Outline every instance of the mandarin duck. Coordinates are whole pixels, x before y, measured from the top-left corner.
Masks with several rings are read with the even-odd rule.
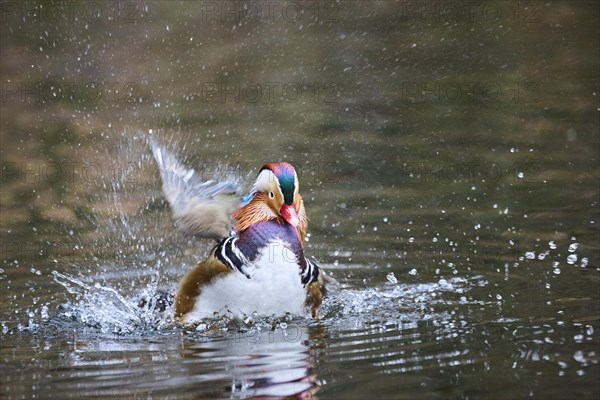
[[[293,315],[303,315],[309,311],[315,319],[324,294],[324,275],[315,262],[305,258],[303,246],[308,220],[302,198],[299,193],[298,177],[293,165],[283,162],[267,163],[260,170],[249,195],[242,197],[239,183],[232,180],[219,182],[213,180],[203,181],[195,170],[186,168],[172,155],[154,143],[153,153],[160,170],[165,196],[172,210],[173,219],[180,230],[195,237],[216,239],[217,243],[206,259],[185,275],[181,281],[175,298],[175,320],[185,324],[195,323],[217,315],[230,313],[239,318],[255,314],[270,316]]]

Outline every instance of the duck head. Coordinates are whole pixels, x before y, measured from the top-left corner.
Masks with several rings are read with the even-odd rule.
[[[281,217],[288,223],[294,227],[300,222],[294,204],[298,202],[298,180],[296,172],[293,166],[287,163],[281,162],[279,163],[268,163],[263,166],[253,187],[253,192],[262,193],[267,193],[266,204],[270,209]]]
[[[282,223],[286,223],[297,229],[302,240],[306,230],[307,220],[302,199],[299,193],[299,186],[297,174],[292,164],[281,162],[277,163],[267,163],[262,167],[254,184],[251,193],[246,200],[246,204],[233,215],[237,222],[236,231],[241,232],[256,223],[276,219]]]

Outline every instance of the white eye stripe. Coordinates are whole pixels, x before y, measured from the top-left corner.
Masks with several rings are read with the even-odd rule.
[[[283,198],[284,194],[280,185],[279,180],[275,174],[271,170],[267,169],[263,169],[259,174],[253,186],[252,191],[254,193],[258,193],[260,192],[268,194],[271,199],[275,197],[275,194],[277,194]],[[294,170],[294,177],[293,194],[294,200],[299,192],[299,182],[297,173]]]
[[[279,181],[272,171],[265,169],[259,173],[259,175],[253,187],[253,192],[268,192],[273,186],[273,182],[278,188],[279,184]]]
[[[299,183],[298,176],[295,170],[294,171],[294,187],[293,194],[295,199],[296,196],[299,192]]]

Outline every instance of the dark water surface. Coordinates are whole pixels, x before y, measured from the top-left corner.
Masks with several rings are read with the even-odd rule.
[[[302,398],[582,398],[597,399],[600,394],[599,85],[600,6],[596,1],[498,2],[344,1],[338,2],[1,2],[1,210],[0,398],[234,398],[294,396]],[[285,160],[296,165],[310,220],[308,250],[340,283],[325,302],[321,320],[255,317],[245,322],[214,321],[197,329],[174,326],[169,308],[163,314],[152,309],[156,292],[173,292],[181,276],[206,255],[212,243],[189,238],[175,230],[161,192],[158,172],[145,141],[154,137],[206,177],[234,175],[249,187],[263,162]]]

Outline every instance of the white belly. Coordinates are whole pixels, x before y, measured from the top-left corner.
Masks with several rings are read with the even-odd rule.
[[[280,316],[289,313],[293,315],[304,315],[305,311],[306,290],[301,283],[300,270],[292,251],[287,249],[283,241],[275,240],[265,247],[257,257],[253,265],[247,269],[253,277],[249,279],[237,271],[217,280],[211,285],[201,289],[201,293],[192,310],[185,319],[187,323],[194,323],[206,318],[214,317],[216,312],[220,314],[232,313],[234,317],[242,318],[255,312],[262,316]]]

